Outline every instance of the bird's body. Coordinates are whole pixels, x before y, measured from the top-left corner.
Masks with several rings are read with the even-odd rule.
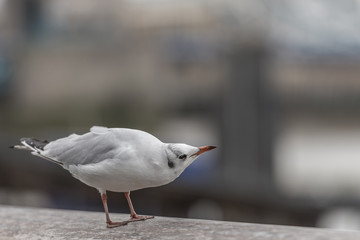
[[[130,221],[125,222],[115,223],[111,222],[108,213],[106,199],[106,191],[124,192],[128,200],[131,211],[131,216],[134,221],[147,219],[149,217],[138,216],[133,209],[129,194],[132,191],[144,188],[160,186],[169,183],[177,178],[184,170],[188,166],[202,153],[215,148],[210,146],[199,148],[184,144],[176,144],[164,143],[152,135],[143,131],[133,129],[121,128],[110,128],[93,126],[89,132],[82,135],[73,134],[67,137],[58,139],[50,142],[29,138],[22,138],[21,142],[24,146],[13,146],[16,148],[30,150],[33,154],[54,162],[66,169],[76,178],[88,185],[98,189],[102,196],[107,219],[108,227],[120,226],[128,223]]]
[[[40,154],[63,163],[64,167],[76,178],[88,185],[96,188],[102,191],[126,192],[140,189],[148,187],[153,187],[163,185],[169,183],[179,175],[172,171],[166,171],[168,163],[164,152],[165,144],[155,137],[143,131],[123,128],[115,128],[93,127],[90,132],[83,135],[73,135],[50,142]]]

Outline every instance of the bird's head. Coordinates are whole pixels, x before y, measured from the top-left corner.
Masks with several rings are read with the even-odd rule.
[[[166,150],[165,150],[167,158],[167,162],[169,169],[172,169],[178,175],[185,169],[201,154],[217,147],[211,146],[196,147],[185,144],[179,143],[174,143],[172,144],[167,144],[166,146]]]

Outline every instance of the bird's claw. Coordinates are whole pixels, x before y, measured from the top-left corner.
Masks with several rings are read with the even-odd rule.
[[[128,221],[118,222],[113,222],[109,221],[111,222],[107,222],[107,228],[113,228],[126,225],[128,224]]]
[[[139,221],[143,221],[145,220],[154,218],[154,216],[148,216],[134,215],[136,216],[131,216],[131,218],[129,220],[120,222],[111,222],[113,221],[107,222],[107,228],[113,228],[126,225],[131,222]]]
[[[131,216],[131,218],[127,221],[130,222],[139,221],[143,221],[145,220],[154,218],[154,216],[148,216],[134,215],[136,216]]]

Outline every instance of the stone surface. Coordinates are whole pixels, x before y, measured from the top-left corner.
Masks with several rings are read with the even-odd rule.
[[[0,206],[0,239],[99,239],[207,239],[230,239],[253,240],[334,240],[349,240],[360,239],[360,232],[351,232],[322,229],[284,226],[241,223],[218,221],[187,219],[160,217],[142,222],[134,222],[122,227],[110,229],[106,228],[104,213],[96,212],[75,211],[31,208],[4,206]],[[125,220],[129,217],[127,214],[111,214],[112,220],[116,221]]]

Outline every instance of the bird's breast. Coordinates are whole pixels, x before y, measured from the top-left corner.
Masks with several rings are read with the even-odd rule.
[[[154,187],[164,185],[174,180],[177,176],[172,175],[157,162],[144,161],[143,159],[139,159],[128,161],[119,161],[119,159],[110,159],[95,164],[79,165],[73,165],[69,166],[69,171],[77,178],[88,185],[99,189],[103,189],[116,192],[127,192],[149,187]]]

